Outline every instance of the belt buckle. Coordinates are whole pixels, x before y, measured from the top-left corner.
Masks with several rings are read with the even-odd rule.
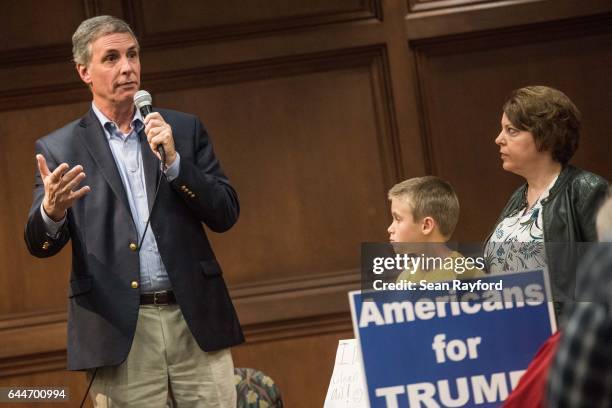
[[[160,305],[166,305],[168,304],[167,299],[167,291],[159,291],[153,293],[153,304],[157,306]],[[164,302],[158,301],[158,297],[162,297],[160,296],[165,295],[166,297],[166,301]]]

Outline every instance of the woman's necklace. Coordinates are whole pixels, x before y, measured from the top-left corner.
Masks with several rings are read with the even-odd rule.
[[[557,174],[548,186],[543,189],[539,194],[535,200],[530,206],[527,199],[527,198],[529,191],[529,186],[528,188],[525,192],[525,196],[526,208],[524,214],[525,214],[530,210],[534,208],[540,201],[542,197],[546,192],[547,195],[549,191],[556,182],[557,179],[559,174]]]
[[[529,206],[528,200],[526,206],[525,213],[533,208],[537,205],[541,198],[543,194],[546,189],[544,191],[540,192],[535,201],[530,205]]]

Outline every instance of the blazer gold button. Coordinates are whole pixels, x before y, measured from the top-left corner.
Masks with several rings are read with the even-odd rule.
[[[184,185],[179,188],[183,191],[187,191],[187,189],[185,185]]]
[[[137,244],[133,243],[130,243],[129,245],[129,249],[133,251],[136,251],[138,248]]]
[[[50,243],[49,241],[45,241],[42,245],[42,249],[45,250],[46,250],[50,247]]]
[[[139,285],[137,281],[132,281],[131,284],[131,288],[136,289],[140,286]]]

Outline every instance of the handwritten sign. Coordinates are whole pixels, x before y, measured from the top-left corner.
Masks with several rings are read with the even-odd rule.
[[[364,380],[359,347],[355,339],[339,340],[334,368],[324,405],[324,408],[368,408],[365,383]]]

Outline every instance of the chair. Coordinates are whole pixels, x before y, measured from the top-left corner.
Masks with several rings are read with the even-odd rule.
[[[271,378],[262,372],[258,370],[250,368],[235,368],[234,371],[235,382],[237,391],[237,408],[283,408],[283,404],[279,388]]]

